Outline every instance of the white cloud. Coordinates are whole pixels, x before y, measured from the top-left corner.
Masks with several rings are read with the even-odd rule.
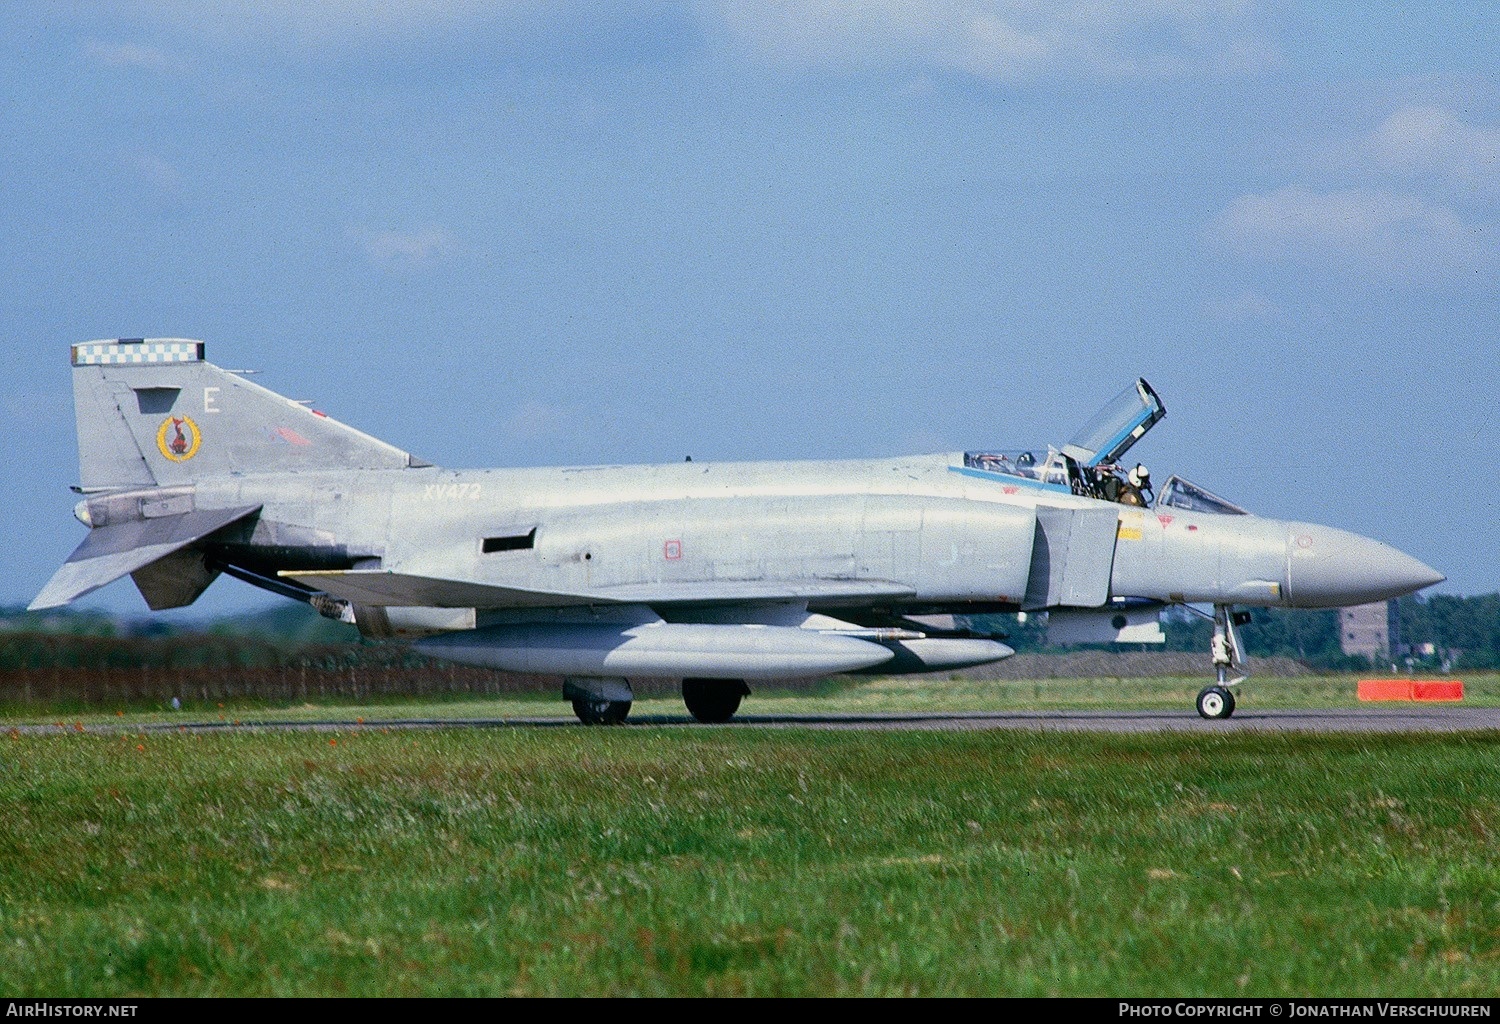
[[[1240,0],[1062,0],[1044,4],[1029,0],[771,0],[748,4],[733,0],[699,0],[699,11],[734,45],[769,60],[808,66],[830,66],[842,69],[887,68],[955,71],[994,81],[1021,80],[1049,74],[1103,76],[1171,76],[1199,70],[1254,70],[1275,62],[1274,49],[1259,27],[1254,5]]]
[[[389,270],[425,266],[447,260],[461,254],[463,248],[449,232],[439,227],[429,227],[410,232],[350,228],[348,234],[365,256],[378,266]]]
[[[154,154],[141,152],[124,153],[121,158],[127,167],[147,183],[165,192],[173,191],[181,184],[182,176],[175,166],[166,160]]]
[[[579,407],[552,405],[529,399],[514,409],[504,422],[504,431],[513,438],[523,441],[532,441],[569,436],[579,432],[580,424],[587,418]]]
[[[91,38],[84,45],[84,56],[95,63],[114,68],[133,68],[157,72],[169,72],[180,68],[180,62],[158,49],[127,42],[108,42]]]
[[[1204,313],[1215,320],[1234,322],[1276,321],[1283,318],[1284,313],[1280,306],[1259,292],[1251,289],[1247,289],[1233,296],[1206,299],[1203,304]]]
[[[228,42],[264,41],[327,48],[417,40],[468,29],[479,24],[552,12],[565,5],[545,0],[262,0],[205,5],[199,0],[124,0],[120,7],[137,22]]]
[[[1249,194],[1234,200],[1216,219],[1209,230],[1212,237],[1243,257],[1289,261],[1320,265],[1330,263],[1351,269],[1434,283],[1493,273],[1497,264],[1492,230],[1486,225],[1466,222],[1451,209],[1413,196],[1386,191],[1354,188],[1319,192],[1302,186],[1289,186],[1264,194]]]
[[[1395,111],[1362,141],[1361,149],[1378,169],[1408,175],[1429,175],[1448,180],[1468,189],[1500,191],[1500,129],[1470,126],[1448,110],[1434,106],[1407,105]]]
[[[262,45],[336,51],[451,38],[497,28],[510,38],[539,28],[590,31],[599,24],[660,19],[664,10],[696,23],[705,35],[737,51],[771,63],[842,70],[877,69],[965,74],[991,81],[1024,80],[1047,75],[1118,76],[1173,76],[1197,72],[1258,70],[1278,60],[1257,0],[889,0],[618,0],[602,8],[579,0],[265,0],[205,5],[198,0],[120,0],[115,10],[139,30],[165,30],[180,38],[206,39],[233,46]]]

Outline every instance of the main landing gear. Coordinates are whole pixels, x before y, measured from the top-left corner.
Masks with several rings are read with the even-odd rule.
[[[624,722],[632,706],[632,701],[617,701],[584,698],[572,700],[573,711],[584,725],[616,725]]]
[[[577,717],[584,725],[617,725],[624,722],[632,707],[633,693],[627,680],[620,678],[566,678],[564,682],[563,697],[570,701]]]
[[[682,682],[682,695],[687,709],[696,720],[705,723],[726,723],[737,711],[743,698],[750,692],[747,684],[742,680],[733,680],[698,678],[685,678]]]
[[[563,694],[571,703],[576,716],[584,725],[618,725],[625,721],[632,707],[633,693],[627,680],[622,678],[570,678],[564,680]],[[682,695],[687,709],[697,721],[705,723],[723,723],[731,719],[750,690],[745,680],[733,679],[685,678],[682,682]]]
[[[1227,719],[1234,713],[1236,702],[1232,689],[1249,677],[1243,671],[1232,679],[1228,676],[1232,667],[1243,670],[1244,663],[1235,629],[1236,625],[1244,625],[1251,620],[1248,612],[1235,613],[1230,605],[1216,605],[1214,613],[1214,631],[1211,650],[1217,681],[1199,692],[1196,699],[1196,710],[1204,719]]]

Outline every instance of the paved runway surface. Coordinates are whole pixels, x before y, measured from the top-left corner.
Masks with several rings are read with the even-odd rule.
[[[808,728],[842,730],[1042,730],[1121,733],[1174,731],[1219,732],[1259,731],[1350,732],[1439,732],[1500,729],[1500,708],[1446,705],[1312,710],[1241,710],[1228,720],[1206,721],[1192,711],[1071,711],[766,715],[742,714],[726,725],[702,725],[685,715],[644,715],[631,717],[624,727],[681,726],[703,729],[744,728]],[[522,727],[583,728],[573,717],[518,717],[514,718],[385,719],[350,720],[147,723],[114,722],[85,725],[82,732],[123,732],[340,731],[363,729],[511,728]],[[17,726],[14,730],[26,735],[77,731],[73,724]]]

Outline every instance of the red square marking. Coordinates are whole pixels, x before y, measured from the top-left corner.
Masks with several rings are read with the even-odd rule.
[[[680,540],[674,539],[665,541],[663,548],[663,555],[666,560],[679,560],[682,556],[682,546]]]

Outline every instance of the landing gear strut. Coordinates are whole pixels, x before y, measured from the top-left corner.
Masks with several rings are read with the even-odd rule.
[[[1231,689],[1249,677],[1244,672],[1232,679],[1228,678],[1231,667],[1243,668],[1243,660],[1234,626],[1248,621],[1248,613],[1234,613],[1230,605],[1216,605],[1214,615],[1214,634],[1211,643],[1211,650],[1217,681],[1199,692],[1196,701],[1196,709],[1204,719],[1228,719],[1233,713],[1237,704]]]

